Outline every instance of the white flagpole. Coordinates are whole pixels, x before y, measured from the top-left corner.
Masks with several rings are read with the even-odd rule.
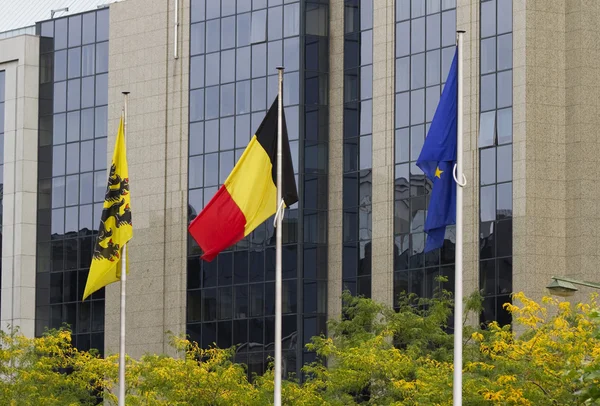
[[[125,338],[125,322],[126,300],[126,244],[124,244],[122,248],[121,265],[121,286],[120,309],[120,341],[119,364],[119,389],[118,406],[125,406]],[[124,96],[124,137],[126,141],[127,127],[128,98],[129,92],[121,92]]]
[[[282,223],[283,215],[282,194],[282,130],[283,124],[282,120],[283,112],[283,77],[284,67],[278,67],[278,99],[277,152],[277,198],[276,202],[277,206],[276,219],[276,266],[275,299],[275,354],[274,383],[274,406],[281,406],[282,355],[282,285]]]
[[[455,297],[454,320],[454,340],[453,405],[458,406],[462,405],[462,370],[463,364],[462,360],[463,344],[463,240],[463,188],[464,184],[463,179],[463,83],[463,65],[462,56],[463,36],[465,31],[459,30],[457,33],[457,77],[457,156],[455,176],[455,181],[457,182],[456,197],[456,228],[455,263]]]

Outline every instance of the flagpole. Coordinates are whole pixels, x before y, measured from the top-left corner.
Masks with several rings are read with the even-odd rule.
[[[463,241],[463,167],[463,63],[462,58],[463,36],[466,31],[460,30],[457,33],[457,117],[457,152],[455,178],[457,183],[456,196],[456,228],[455,263],[455,297],[454,320],[454,356],[453,405],[458,406],[462,405],[462,370],[463,364],[462,360],[463,344]]]
[[[126,268],[126,244],[124,244],[122,248],[121,263],[121,275],[120,279],[121,283],[120,312],[120,340],[119,363],[119,389],[118,406],[125,406],[125,337],[125,322],[126,300],[126,279],[127,275]],[[124,96],[124,123],[123,127],[124,139],[126,143],[127,127],[128,101],[129,92],[121,92]]]
[[[282,283],[282,221],[283,217],[282,192],[282,157],[283,97],[283,67],[277,67],[278,73],[278,113],[277,136],[277,198],[276,202],[277,206],[276,219],[276,261],[275,304],[275,347],[274,390],[274,406],[281,406],[282,350]]]

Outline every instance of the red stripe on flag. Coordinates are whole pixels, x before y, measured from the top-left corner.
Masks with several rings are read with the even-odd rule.
[[[202,259],[210,262],[223,250],[240,241],[244,236],[246,220],[244,215],[225,187],[225,185],[223,185],[200,214],[190,223],[188,230],[204,252]]]

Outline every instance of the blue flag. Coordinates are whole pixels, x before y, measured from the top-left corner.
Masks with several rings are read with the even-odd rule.
[[[457,101],[458,97],[457,74],[457,52],[455,52],[447,80],[422,149],[416,164],[433,183],[428,211],[424,229],[427,234],[425,249],[426,252],[442,247],[444,241],[446,226],[456,224],[456,183],[453,176],[453,172],[456,161],[457,139]]]

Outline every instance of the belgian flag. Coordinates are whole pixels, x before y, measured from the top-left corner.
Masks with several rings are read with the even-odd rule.
[[[223,250],[241,240],[276,212],[277,180],[277,142],[278,106],[276,98],[263,121],[223,185],[203,210],[189,225],[189,232],[204,252],[202,259],[210,262]],[[287,208],[297,202],[298,198],[285,120],[283,115],[282,136],[282,176],[282,197]]]

